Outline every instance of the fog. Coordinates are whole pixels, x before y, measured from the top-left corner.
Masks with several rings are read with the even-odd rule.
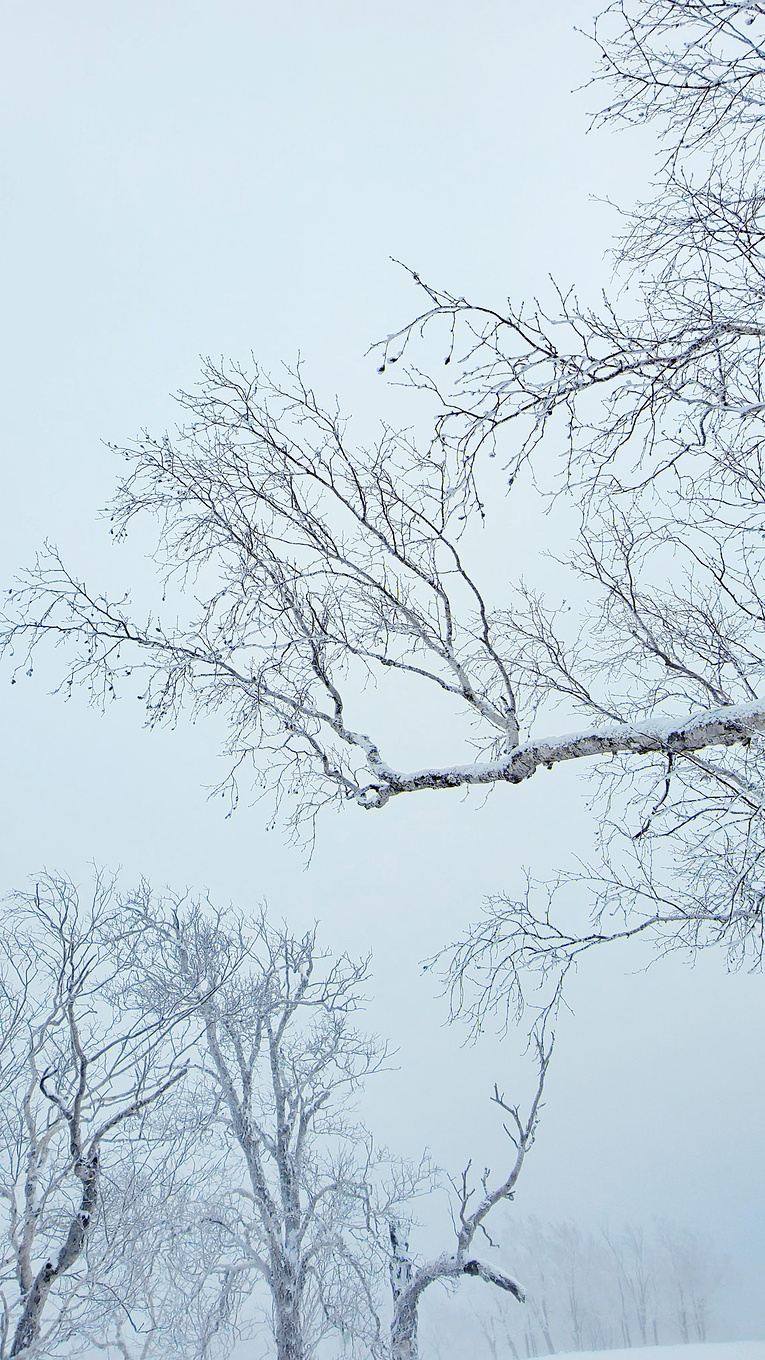
[[[327,401],[338,400],[360,431],[419,417],[410,397],[380,375],[367,347],[413,315],[419,299],[395,257],[452,292],[494,300],[539,292],[550,273],[588,293],[606,280],[614,213],[603,200],[630,202],[647,186],[651,145],[639,136],[587,131],[596,96],[581,90],[593,59],[583,36],[592,5],[570,0],[535,6],[516,0],[397,0],[383,5],[138,0],[110,5],[7,2],[2,20],[4,356],[2,580],[7,587],[47,536],[83,574],[148,592],[153,574],[140,536],[116,548],[99,514],[121,469],[105,444],[176,423],[172,392],[196,382],[201,355],[255,358],[271,371],[300,355],[309,379]],[[247,910],[261,902],[299,928],[318,919],[327,945],[374,957],[368,1023],[397,1049],[393,1069],[369,1083],[361,1114],[381,1142],[416,1158],[425,1147],[448,1170],[503,1163],[506,1139],[489,1099],[495,1083],[524,1100],[535,1078],[523,1034],[487,1032],[471,1046],[422,962],[465,930],[488,894],[520,888],[525,868],[538,875],[588,853],[593,841],[584,776],[565,766],[494,794],[423,793],[367,814],[354,807],[320,817],[311,861],[267,825],[268,809],[245,796],[234,816],[207,793],[223,773],[216,720],[148,732],[139,705],[128,698],[99,715],[80,694],[63,703],[53,662],[14,684],[3,673],[3,890],[12,890],[46,866],[87,884],[93,863],[119,873],[126,887],[143,875],[159,887],[192,888]],[[727,972],[722,955],[658,960],[632,946],[588,959],[575,975],[560,1022],[541,1127],[514,1204],[520,1215],[574,1221],[586,1231],[666,1220],[702,1234],[734,1260],[738,1283],[725,1325],[732,1338],[761,1336],[765,1321],[757,1280],[765,1264],[761,976]],[[406,718],[372,695],[393,742],[417,741],[424,716],[415,693]],[[443,1202],[423,1206],[417,1248],[439,1247],[449,1222]],[[543,521],[514,529],[513,553],[536,553]],[[494,542],[484,549],[485,567],[502,583],[508,566]]]

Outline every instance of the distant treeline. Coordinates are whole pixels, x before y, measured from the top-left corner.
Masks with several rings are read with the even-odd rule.
[[[527,1290],[526,1307],[493,1306],[491,1311],[481,1309],[480,1324],[492,1356],[511,1355],[518,1360],[558,1353],[709,1340],[716,1300],[725,1286],[728,1263],[724,1256],[700,1236],[665,1223],[655,1223],[650,1228],[630,1226],[587,1233],[570,1221],[546,1222],[532,1217],[519,1221],[508,1218],[499,1245]]]

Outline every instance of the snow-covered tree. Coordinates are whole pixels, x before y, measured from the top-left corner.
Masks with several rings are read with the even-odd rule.
[[[92,1356],[94,1349],[124,1360],[204,1360],[230,1355],[233,1345],[258,1322],[253,1315],[242,1321],[241,1310],[249,1291],[241,1275],[230,1271],[228,1257],[210,1226],[228,1192],[224,1149],[209,1118],[209,1100],[202,1089],[187,1081],[177,1098],[140,1129],[124,1150],[119,1166],[105,1169],[101,1207],[84,1255],[81,1289],[88,1306],[83,1307],[67,1354]]]
[[[377,1153],[371,1138],[349,1111],[354,1097],[366,1079],[385,1065],[386,1046],[356,1029],[369,963],[323,952],[313,929],[298,939],[285,927],[273,927],[262,914],[250,924],[219,914],[201,902],[156,903],[147,889],[134,897],[132,910],[139,944],[128,988],[146,1015],[182,1013],[194,1005],[203,1021],[198,1043],[204,1085],[213,1095],[216,1122],[226,1139],[225,1173],[229,1191],[205,1211],[204,1222],[226,1290],[242,1299],[268,1297],[277,1360],[306,1360],[325,1335],[366,1356],[385,1353],[379,1315],[388,1249],[381,1230],[390,1214],[428,1181],[427,1166],[411,1169]]]
[[[487,445],[508,448],[511,478],[528,462],[542,469],[544,449],[561,440],[565,450],[558,491],[578,504],[582,527],[568,565],[588,595],[589,607],[575,615],[529,592],[528,664],[558,698],[594,715],[598,708],[633,721],[637,712],[656,720],[717,706],[719,714],[761,705],[765,582],[762,542],[763,383],[765,195],[761,166],[765,111],[761,89],[765,65],[765,8],[732,0],[620,0],[601,13],[594,31],[600,62],[596,77],[610,95],[599,121],[607,128],[654,126],[661,159],[652,197],[629,212],[616,251],[615,297],[588,309],[567,293],[554,311],[481,308],[432,289],[418,329],[442,321],[471,344],[454,390],[441,396],[440,439],[472,471]],[[765,835],[761,727],[756,716],[744,740],[710,742],[710,749],[679,750],[669,741],[659,757],[618,758],[602,769],[601,858],[582,875],[593,906],[591,929],[577,929],[556,888],[497,897],[453,952],[450,976],[460,989],[472,977],[475,1022],[490,1007],[518,1006],[529,968],[559,978],[585,949],[632,936],[652,937],[661,950],[721,945],[731,965],[762,963]],[[414,340],[408,327],[395,340],[394,358]]]
[[[731,0],[614,0],[595,23],[596,88],[608,91],[600,123],[655,128],[660,158],[653,198],[628,212],[617,250],[613,296],[587,307],[566,285],[546,305],[509,300],[481,305],[413,278],[425,301],[422,313],[383,342],[380,367],[406,367],[433,420],[422,441],[385,427],[377,440],[355,443],[337,409],[323,407],[301,371],[276,384],[256,369],[207,364],[200,387],[180,399],[186,423],[175,436],[143,437],[123,452],[130,466],[112,504],[112,532],[122,537],[138,517],[157,523],[158,596],[148,615],[84,582],[49,548],[11,596],[3,638],[23,671],[40,645],[61,643],[69,655],[61,687],[83,682],[97,701],[123,692],[137,671],[151,724],[183,711],[220,712],[230,721],[231,793],[252,764],[295,826],[334,799],[371,811],[417,791],[523,784],[541,768],[604,757],[604,840],[621,826],[640,859],[636,871],[617,863],[612,878],[636,928],[693,948],[721,940],[736,960],[762,949],[763,785],[761,775],[765,600],[762,570],[764,209],[761,169],[764,6]],[[472,564],[482,524],[509,524],[547,493],[579,520],[558,584],[526,553],[511,583]],[[394,716],[419,686],[443,705],[443,759],[419,769],[394,765],[375,722],[370,675]],[[686,874],[686,897],[665,886],[651,849],[671,833]],[[509,499],[484,494],[490,452],[505,460]],[[642,875],[657,899],[642,906]]]
[[[73,885],[62,877],[44,876],[31,894],[18,893],[9,905],[0,946],[0,1057],[3,1087],[0,1120],[0,1207],[5,1245],[0,1260],[0,1355],[6,1360],[58,1355],[81,1339],[97,1312],[129,1309],[135,1295],[115,1290],[112,1271],[131,1240],[122,1221],[111,1219],[112,1232],[102,1232],[109,1187],[133,1161],[136,1135],[155,1112],[165,1109],[186,1071],[182,1045],[189,1014],[149,1018],[126,1003],[117,986],[119,938],[126,929],[120,903],[108,882],[98,880],[90,901],[81,902]],[[143,1149],[147,1169],[153,1158]]]
[[[727,1260],[712,1244],[699,1235],[665,1222],[589,1230],[570,1220],[555,1222],[506,1214],[493,1224],[493,1235],[503,1258],[511,1252],[526,1289],[526,1307],[522,1312],[504,1306],[499,1296],[478,1315],[479,1325],[490,1346],[525,1357],[562,1353],[710,1340],[727,1278]]]
[[[515,1150],[507,1177],[491,1185],[491,1171],[485,1170],[477,1187],[471,1180],[471,1165],[466,1166],[459,1181],[453,1183],[453,1216],[456,1240],[447,1250],[427,1260],[416,1261],[411,1257],[406,1224],[390,1219],[391,1256],[389,1270],[393,1296],[393,1315],[391,1323],[391,1360],[418,1360],[418,1315],[423,1293],[436,1282],[456,1283],[466,1277],[481,1279],[524,1303],[526,1294],[518,1281],[503,1270],[473,1255],[475,1239],[480,1232],[491,1243],[485,1222],[496,1206],[512,1200],[526,1155],[533,1143],[538,1123],[545,1079],[552,1049],[539,1042],[539,1081],[528,1115],[522,1119],[518,1107],[510,1105],[495,1086],[493,1101],[508,1117],[505,1131]]]

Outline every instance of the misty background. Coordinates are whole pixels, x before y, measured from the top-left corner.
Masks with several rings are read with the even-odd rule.
[[[5,2],[2,24],[4,345],[2,581],[7,584],[48,536],[79,569],[142,592],[140,536],[117,548],[96,518],[121,471],[103,442],[175,425],[173,391],[195,383],[201,355],[255,358],[268,370],[301,356],[309,379],[325,402],[337,395],[358,439],[379,422],[417,423],[412,398],[379,375],[367,348],[414,313],[419,300],[395,256],[436,284],[481,300],[535,294],[550,274],[585,295],[607,281],[615,202],[631,203],[650,181],[653,151],[640,134],[586,133],[596,98],[583,91],[593,60],[584,36],[593,6],[576,0],[533,6],[513,0],[316,4],[124,0],[108,5]],[[245,797],[234,816],[206,792],[223,774],[215,720],[149,733],[128,699],[99,716],[79,694],[65,705],[42,672],[11,685],[3,675],[2,888],[9,891],[46,866],[87,884],[93,862],[120,873],[120,880],[208,891],[214,901],[247,909],[262,901],[297,930],[319,918],[327,945],[373,956],[374,981],[367,1022],[398,1050],[394,1068],[371,1082],[360,1109],[379,1140],[414,1158],[426,1147],[446,1169],[502,1164],[504,1135],[489,1101],[494,1082],[522,1100],[534,1082],[522,1035],[487,1033],[468,1047],[423,961],[462,932],[488,894],[522,887],[523,872],[570,864],[592,846],[585,777],[565,767],[494,794],[423,793],[367,815],[355,808],[322,817],[310,865]],[[570,985],[536,1144],[514,1204],[524,1220],[572,1221],[583,1234],[666,1221],[704,1236],[732,1265],[717,1332],[730,1338],[762,1336],[763,1200],[762,978],[727,974],[720,955],[656,962],[632,946],[587,959]],[[445,1317],[477,1349],[485,1344],[467,1285],[458,1297],[427,1300],[435,1336]],[[543,520],[507,526],[514,560],[540,551],[548,529]],[[422,1204],[416,1249],[439,1244],[446,1203]],[[485,558],[499,585],[509,572],[499,544],[488,544]],[[411,716],[396,728],[414,749],[422,719],[414,699]]]

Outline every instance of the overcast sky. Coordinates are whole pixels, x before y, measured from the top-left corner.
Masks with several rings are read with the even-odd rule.
[[[592,53],[573,29],[592,14],[583,0],[400,0],[376,5],[337,0],[217,0],[5,1],[2,24],[4,344],[2,579],[6,584],[48,535],[78,570],[140,587],[151,569],[129,546],[114,550],[97,517],[120,471],[102,441],[127,441],[144,425],[157,432],[176,420],[170,393],[196,381],[200,355],[254,356],[270,369],[301,352],[311,381],[369,428],[400,411],[402,398],[376,372],[366,346],[412,315],[418,301],[393,255],[450,290],[490,301],[534,295],[551,273],[588,291],[608,280],[605,253],[615,223],[605,197],[628,203],[644,190],[651,167],[649,147],[637,138],[586,133],[593,93],[571,94],[588,76]],[[197,888],[244,908],[263,899],[298,925],[318,917],[332,946],[374,953],[370,1024],[398,1046],[399,1070],[377,1080],[364,1116],[397,1151],[416,1154],[427,1144],[438,1161],[456,1171],[468,1157],[499,1165],[502,1139],[487,1101],[494,1081],[523,1094],[531,1078],[518,1041],[489,1035],[467,1050],[418,962],[465,929],[486,894],[518,886],[523,865],[540,874],[591,843],[582,779],[564,768],[483,800],[442,793],[395,800],[378,814],[349,810],[322,820],[310,869],[246,802],[230,820],[204,790],[220,777],[214,724],[147,734],[140,709],[127,701],[100,718],[78,698],[64,706],[41,667],[30,681],[0,688],[3,698],[3,887],[11,889],[44,865],[86,882],[90,861],[163,885]],[[761,977],[727,976],[722,959],[710,955],[692,970],[674,959],[643,973],[631,952],[588,962],[571,988],[572,1012],[562,1022],[543,1126],[517,1200],[523,1211],[596,1222],[664,1216],[706,1231],[733,1253],[765,1264]]]

